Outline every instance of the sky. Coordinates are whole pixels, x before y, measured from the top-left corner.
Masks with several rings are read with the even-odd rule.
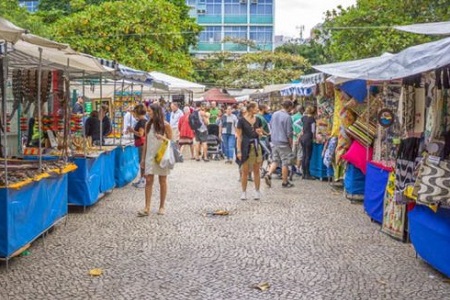
[[[350,6],[356,3],[356,0],[275,0],[275,35],[282,35],[294,37],[298,37],[300,29],[295,27],[305,26],[304,37],[309,37],[310,30],[316,25],[324,21],[324,13],[328,10],[335,8],[339,5],[346,7]]]

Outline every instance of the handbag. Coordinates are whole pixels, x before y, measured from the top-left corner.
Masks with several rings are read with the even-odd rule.
[[[430,160],[430,157],[426,157],[422,162],[418,176],[414,188],[413,195],[417,198],[417,202],[425,205],[438,204],[446,207],[450,207],[450,161],[442,161],[434,162]]]
[[[156,154],[154,159],[157,164],[160,164],[163,157],[165,153],[167,148],[168,148],[169,142],[168,140],[163,140]]]

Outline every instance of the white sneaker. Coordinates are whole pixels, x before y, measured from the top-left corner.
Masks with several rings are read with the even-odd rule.
[[[133,183],[133,186],[137,188],[145,188],[146,182],[145,178],[141,178],[140,180],[135,183]]]
[[[255,200],[260,200],[262,195],[261,194],[261,193],[258,189],[256,192],[255,190],[254,199]]]
[[[241,200],[247,200],[247,193],[246,192],[242,192],[240,199]]]

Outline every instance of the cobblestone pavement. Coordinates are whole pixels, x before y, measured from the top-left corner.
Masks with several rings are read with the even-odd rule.
[[[450,286],[441,275],[415,256],[413,246],[393,240],[379,231],[379,226],[371,222],[360,204],[352,204],[339,193],[332,192],[326,182],[295,180],[295,187],[289,190],[281,189],[281,181],[273,180],[273,189],[263,189],[264,195],[261,201],[241,201],[236,167],[217,162],[209,163],[188,161],[177,165],[169,180],[170,186],[165,217],[156,215],[158,196],[153,202],[153,214],[148,218],[136,218],[136,212],[143,207],[143,191],[130,186],[118,189],[85,212],[79,209],[71,210],[66,226],[60,225],[44,240],[38,239],[30,250],[32,255],[13,259],[7,273],[4,264],[0,264],[0,299],[251,299],[450,299]],[[228,209],[233,214],[223,217],[207,217],[206,213],[217,209]],[[253,283],[270,282],[271,288],[265,292],[250,287]],[[100,277],[89,277],[88,271],[100,267],[105,273]]]

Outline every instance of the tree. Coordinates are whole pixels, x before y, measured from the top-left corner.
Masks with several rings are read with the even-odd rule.
[[[280,52],[276,53],[268,51],[263,51],[244,54],[240,56],[238,55],[225,52],[221,52],[214,54],[202,61],[197,61],[196,67],[197,68],[197,80],[205,82],[212,85],[231,88],[261,88],[266,85],[282,83],[286,83],[299,78],[309,66],[305,59],[299,56]]]
[[[184,78],[189,78],[193,71],[192,64],[187,48],[187,39],[199,33],[200,27],[190,19],[181,19],[180,8],[165,0],[137,0],[133,1],[126,1],[106,2],[99,5],[86,6],[84,10],[69,15],[59,20],[51,26],[53,38],[61,42],[69,43],[76,50],[96,56],[119,61],[123,64],[143,70],[160,70]]]
[[[431,41],[432,37],[400,32],[391,27],[395,25],[405,25],[415,23],[446,21],[450,18],[450,7],[447,0],[400,0],[396,1],[384,0],[358,0],[356,5],[346,9],[339,6],[333,10],[326,12],[326,19],[320,37],[327,39],[326,52],[334,61],[350,60],[381,55],[385,52],[397,52],[410,46]]]
[[[326,63],[330,62],[330,58],[326,56],[325,50],[324,46],[318,43],[314,40],[310,40],[303,44],[287,43],[275,49],[275,52],[285,53],[300,56],[304,58],[312,65],[317,65]],[[306,74],[317,72],[312,68],[304,70]]]
[[[0,0],[0,16],[10,21],[16,25],[33,33],[45,35],[47,33],[46,28],[42,21],[40,17],[32,14],[28,12],[26,8],[21,7],[17,1],[5,0]]]

